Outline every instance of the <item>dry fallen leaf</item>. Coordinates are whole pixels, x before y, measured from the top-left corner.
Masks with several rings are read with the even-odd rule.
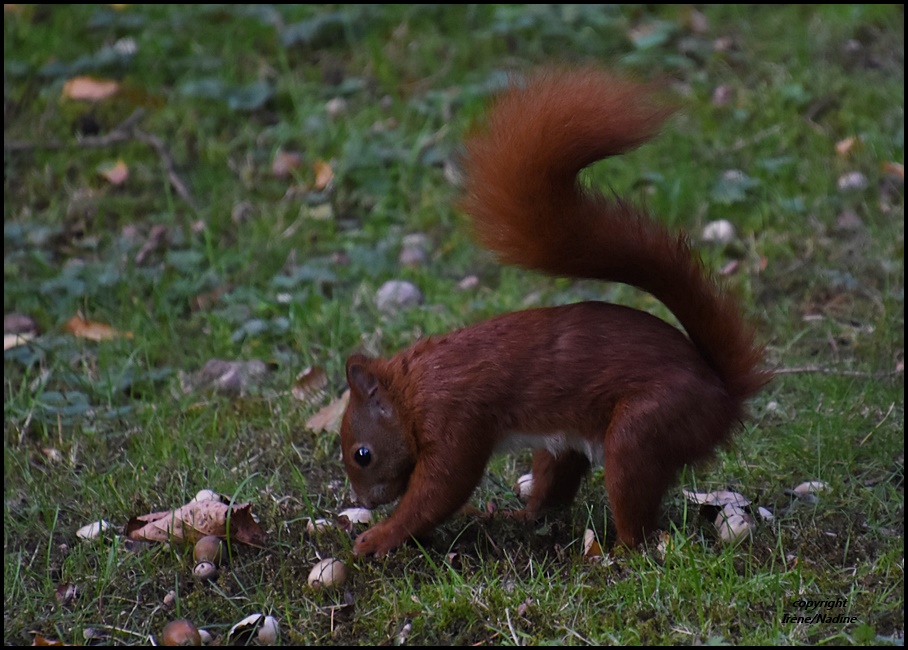
[[[856,136],[851,136],[838,141],[835,146],[836,153],[840,156],[845,156],[862,144],[861,139]]]
[[[306,428],[316,433],[326,431],[335,433],[339,431],[340,427],[341,418],[349,400],[350,392],[348,388],[340,397],[321,409],[306,422]]]
[[[33,632],[34,636],[32,646],[67,646],[71,645],[56,640],[48,639],[37,633]]]
[[[117,93],[119,89],[119,84],[113,80],[100,79],[88,76],[79,76],[69,80],[64,84],[62,93],[64,97],[71,99],[96,102],[110,97]]]
[[[231,506],[220,502],[208,500],[191,502],[173,511],[152,513],[132,518],[126,525],[125,532],[127,539],[179,543],[193,543],[208,535],[228,537],[228,514],[230,521],[229,536],[235,541],[254,546],[262,547],[265,542],[265,533],[253,519],[251,511],[251,503]]]
[[[118,186],[125,182],[129,175],[129,170],[127,165],[121,158],[116,161],[111,163],[104,163],[97,168],[98,173],[109,182],[113,185]]]
[[[603,555],[602,549],[599,543],[596,539],[595,532],[590,529],[584,531],[583,549],[584,547],[583,556],[587,559],[600,559]]]
[[[68,605],[76,599],[78,595],[78,590],[74,584],[68,582],[59,584],[55,590],[55,597],[58,603],[62,605]]]
[[[317,190],[323,190],[330,184],[334,176],[333,170],[328,162],[322,160],[318,160],[312,165],[316,175],[314,183],[314,188]]]
[[[658,541],[656,546],[656,550],[659,556],[664,559],[668,552],[674,549],[674,541],[669,533],[662,531],[658,537]]]
[[[324,390],[328,384],[327,376],[323,368],[319,366],[313,366],[307,368],[298,374],[295,379],[290,393],[297,399],[307,404],[313,404],[321,400],[324,395]]]
[[[64,330],[78,337],[96,341],[102,341],[116,338],[121,336],[127,338],[133,338],[132,332],[120,332],[116,330],[109,325],[101,323],[86,320],[79,312],[63,325]]]
[[[209,291],[201,293],[193,297],[190,301],[190,309],[193,311],[209,311],[219,300],[233,288],[229,285],[220,285]]]
[[[41,447],[42,452],[49,463],[55,464],[63,462],[65,458],[62,452],[57,449],[53,447]]]
[[[904,166],[902,163],[892,162],[886,162],[882,164],[882,171],[887,174],[899,178],[900,180],[904,180]]]

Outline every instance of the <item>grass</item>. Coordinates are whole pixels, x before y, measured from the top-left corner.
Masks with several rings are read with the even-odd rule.
[[[901,5],[762,6],[434,5],[161,6],[11,5],[4,11],[4,312],[27,315],[41,335],[4,353],[4,641],[10,645],[30,643],[32,634],[82,644],[88,629],[113,644],[146,644],[171,619],[184,616],[219,637],[253,611],[275,615],[287,644],[901,644],[904,632],[904,213],[902,181],[884,167],[904,160],[904,31]],[[424,546],[409,546],[382,560],[353,559],[350,533],[305,534],[306,517],[330,517],[351,504],[335,433],[307,431],[307,418],[344,389],[343,363],[353,350],[390,354],[418,338],[530,305],[605,298],[671,317],[652,299],[626,287],[559,280],[501,267],[471,243],[448,175],[463,135],[507,72],[551,61],[604,61],[644,77],[668,78],[685,107],[661,137],[635,153],[592,169],[589,180],[642,200],[656,217],[696,235],[712,220],[730,219],[739,236],[725,248],[697,242],[711,267],[738,266],[726,279],[766,341],[770,366],[786,369],[753,404],[754,420],[714,465],[685,473],[686,489],[736,489],[776,515],[738,547],[719,544],[708,521],[675,490],[666,501],[667,553],[618,553],[609,564],[584,560],[580,541],[587,527],[612,546],[601,469],[592,474],[571,510],[534,528],[496,517],[456,516]],[[212,585],[193,581],[190,549],[159,546],[132,550],[116,534],[92,544],[77,540],[75,530],[102,517],[120,529],[132,516],[181,506],[204,487],[250,502],[269,538],[264,550],[232,545],[232,558]],[[191,389],[197,372],[214,358],[264,361],[269,373],[234,396]],[[526,454],[496,458],[472,503],[518,508],[512,485],[529,466]],[[426,297],[422,307],[384,315],[375,307],[375,291],[387,279],[411,280]],[[310,566],[329,555],[349,562],[352,577],[342,590],[314,592],[305,584]],[[119,81],[118,95],[95,104],[63,98],[64,82],[82,74]],[[846,624],[792,622],[798,599],[840,600],[848,605],[823,612],[855,618]],[[289,391],[297,374],[309,365],[325,368],[329,387],[318,403],[300,402]],[[97,342],[71,336],[62,325],[77,312],[133,336]],[[427,260],[411,268],[398,263],[403,237],[414,232],[428,237]],[[113,186],[97,169],[122,158],[130,170],[125,184]],[[811,500],[791,497],[791,487],[816,479],[831,487]],[[271,169],[278,152],[297,154],[300,162],[282,177]],[[328,189],[315,187],[318,161],[329,163],[335,177]],[[132,115],[139,131],[105,142]],[[842,190],[837,181],[853,171],[864,181]],[[860,143],[841,155],[834,147],[852,136]],[[54,597],[67,584],[78,590],[72,601]],[[479,279],[473,288],[457,287],[467,275]]]

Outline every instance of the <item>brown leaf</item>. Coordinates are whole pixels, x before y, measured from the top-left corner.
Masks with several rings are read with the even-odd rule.
[[[313,168],[316,174],[314,185],[315,190],[323,190],[330,184],[334,177],[334,173],[329,163],[323,160],[318,160],[313,164]]]
[[[64,97],[71,99],[95,102],[111,97],[119,91],[119,84],[113,80],[100,79],[88,76],[79,76],[69,80],[64,84],[62,93]]]
[[[254,520],[251,513],[251,503],[232,506],[216,501],[193,501],[173,511],[159,512],[133,517],[126,525],[125,532],[127,539],[179,543],[193,543],[208,535],[215,535],[223,538],[228,536],[228,515],[230,522],[230,538],[236,541],[253,546],[263,546],[265,542],[265,533]]]
[[[321,409],[306,422],[306,428],[317,433],[319,432],[326,431],[335,433],[339,431],[341,418],[349,400],[350,392],[348,388],[340,397]]]
[[[131,339],[134,335],[130,332],[119,332],[109,325],[101,323],[86,320],[79,312],[63,325],[64,330],[78,337],[96,341],[102,341],[116,338],[122,336]]]
[[[583,556],[587,559],[597,559],[602,557],[603,555],[602,549],[597,539],[593,530],[587,529],[584,533],[583,548],[584,546]]]
[[[904,179],[904,166],[902,163],[892,162],[886,162],[882,164],[882,171],[889,175],[894,176],[903,181]]]
[[[53,447],[41,447],[41,451],[45,456],[48,462],[53,464],[60,463],[64,461],[64,455],[57,449]]]
[[[838,155],[843,157],[846,156],[862,144],[860,137],[855,136],[851,136],[838,141],[835,145],[835,150]]]
[[[221,285],[209,291],[197,295],[190,300],[190,309],[193,311],[206,311],[210,309],[227,293],[233,288],[229,285]]]
[[[66,646],[71,645],[56,640],[48,639],[44,637],[40,634],[33,632],[34,636],[32,646]]]
[[[533,600],[531,597],[527,597],[519,606],[518,604],[517,612],[519,616],[524,616],[529,608],[533,605]]]
[[[111,163],[106,163],[99,166],[97,170],[100,175],[113,185],[118,186],[125,182],[129,175],[129,170],[127,164],[121,159]]]
[[[55,590],[55,599],[62,605],[67,605],[77,598],[78,592],[77,588],[71,583],[60,583]]]
[[[295,379],[290,393],[297,399],[308,404],[312,404],[320,400],[324,394],[324,390],[328,384],[327,376],[323,368],[318,366],[315,366],[307,368],[298,374]]]

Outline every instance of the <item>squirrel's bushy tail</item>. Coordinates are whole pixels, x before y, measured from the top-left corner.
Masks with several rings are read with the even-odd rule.
[[[480,243],[497,254],[503,262],[558,275],[622,282],[646,290],[666,305],[684,327],[693,343],[725,382],[729,394],[740,402],[759,390],[771,376],[759,368],[763,350],[754,343],[754,333],[744,322],[737,302],[715,284],[684,236],[676,235],[627,202],[582,187],[576,178],[581,169],[596,161],[631,150],[656,134],[673,109],[660,99],[657,87],[620,78],[595,67],[576,70],[547,69],[506,90],[495,102],[484,126],[466,141],[464,210],[471,216]]]

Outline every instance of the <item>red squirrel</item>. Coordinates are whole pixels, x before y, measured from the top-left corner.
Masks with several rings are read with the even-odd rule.
[[[485,125],[466,140],[463,210],[471,217],[478,241],[504,262],[558,276],[622,282],[649,292],[669,308],[688,335],[651,314],[624,306],[594,301],[507,313],[445,335],[424,338],[386,360],[353,354],[345,366],[351,396],[340,427],[343,461],[357,499],[368,509],[400,499],[392,515],[356,537],[355,555],[387,554],[411,537],[427,533],[463,506],[479,482],[493,453],[523,446],[534,447],[531,494],[522,515],[533,519],[546,509],[571,502],[592,462],[601,462],[619,544],[636,547],[656,526],[662,499],[683,466],[707,459],[728,440],[745,416],[745,401],[769,381],[770,373],[760,369],[763,355],[735,300],[716,285],[683,235],[675,235],[627,202],[580,186],[578,172],[593,162],[631,150],[654,136],[673,109],[660,100],[658,88],[590,67],[573,70],[545,69],[506,89],[493,104]]]

